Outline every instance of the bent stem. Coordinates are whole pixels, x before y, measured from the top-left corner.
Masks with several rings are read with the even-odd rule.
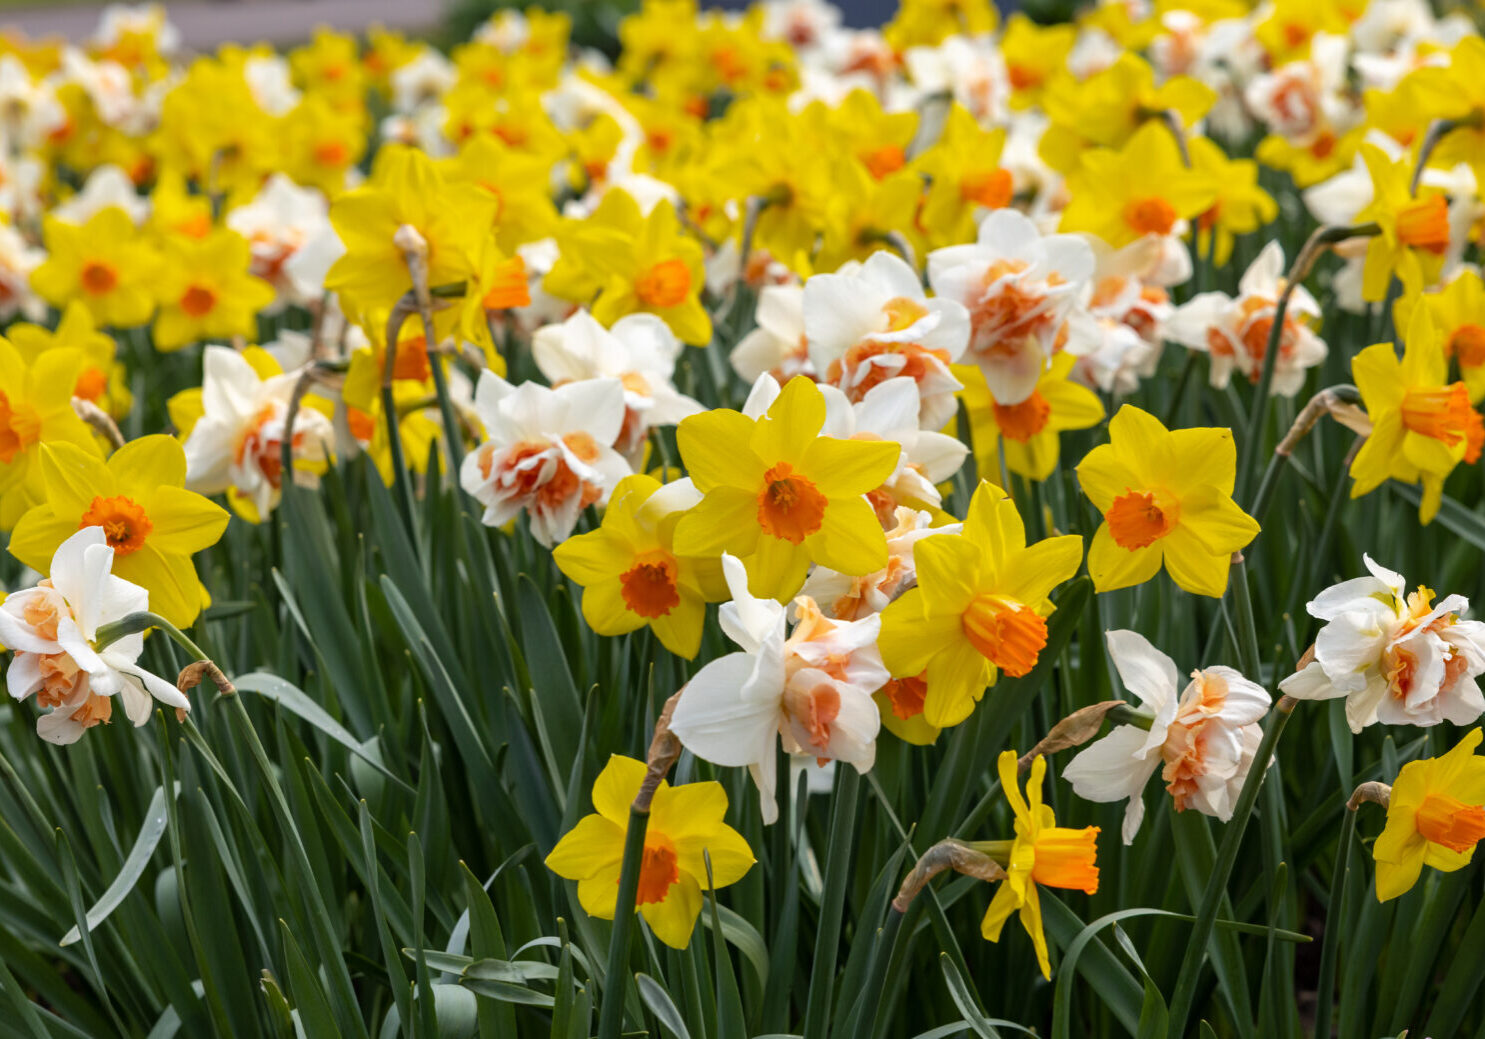
[[[1289,720],[1296,702],[1284,695],[1269,716],[1251,769],[1244,783],[1231,819],[1225,829],[1211,876],[1204,891],[1196,916],[1189,947],[1193,952],[1184,959],[1171,1001],[1168,1035],[1184,1036],[1207,950],[1214,928],[1217,911],[1236,861],[1241,842],[1278,739]]]

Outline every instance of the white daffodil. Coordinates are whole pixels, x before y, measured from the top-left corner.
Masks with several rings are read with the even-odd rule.
[[[1472,723],[1485,711],[1485,702],[1476,680],[1485,670],[1485,623],[1458,618],[1469,606],[1467,598],[1453,594],[1432,606],[1433,591],[1424,587],[1406,595],[1404,577],[1363,557],[1371,576],[1344,581],[1325,590],[1306,606],[1309,614],[1326,622],[1316,637],[1313,662],[1280,683],[1280,690],[1297,699],[1328,699],[1345,696],[1347,720],[1354,733],[1375,722],[1429,726],[1445,721],[1460,725]]]
[[[759,789],[764,823],[776,821],[776,737],[790,753],[847,762],[863,773],[872,768],[881,716],[871,694],[890,679],[875,645],[881,622],[875,614],[851,623],[827,619],[812,600],[802,595],[793,602],[799,618],[791,634],[785,639],[786,608],[772,600],[755,598],[748,592],[746,571],[737,557],[722,555],[723,569],[734,600],[721,606],[718,617],[724,632],[742,649],[707,664],[688,682],[678,700],[669,726],[682,745],[701,758],[723,766],[748,767]]]
[[[45,252],[30,245],[22,234],[8,224],[0,224],[0,319],[8,320],[19,314],[34,322],[43,321],[47,312],[46,303],[30,288],[30,274],[45,258]]]
[[[622,429],[626,408],[623,386],[618,379],[589,379],[552,389],[530,381],[515,387],[489,369],[481,373],[473,405],[485,428],[486,439],[464,459],[460,475],[461,486],[484,506],[483,523],[502,527],[523,512],[528,513],[532,535],[546,547],[569,537],[584,507],[604,503],[617,482],[632,471],[612,446]]]
[[[299,279],[290,276],[290,262],[305,245],[330,232],[327,200],[317,189],[298,186],[283,173],[273,173],[251,201],[230,211],[225,218],[226,225],[249,240],[252,258],[252,273],[270,282],[279,291],[280,305],[287,302],[305,305],[317,302],[323,293],[317,286],[307,294]]]
[[[66,201],[53,208],[48,215],[60,220],[80,225],[86,224],[91,217],[111,206],[122,209],[136,225],[142,223],[148,213],[149,205],[148,200],[140,196],[133,182],[122,168],[112,164],[104,164],[95,168],[89,175],[81,190]]]
[[[852,621],[880,612],[896,597],[916,584],[917,577],[913,551],[917,542],[928,536],[959,533],[962,528],[960,522],[931,527],[934,518],[931,513],[901,506],[895,509],[893,526],[886,531],[888,562],[886,567],[872,574],[854,577],[817,565],[811,572],[800,592],[814,600],[824,615],[837,620]]]
[[[409,114],[437,101],[458,81],[455,66],[435,48],[426,46],[421,48],[416,56],[393,71],[390,78],[394,112]]]
[[[618,379],[623,387],[626,408],[623,422],[614,447],[636,467],[641,461],[650,428],[674,424],[704,409],[698,402],[679,393],[672,383],[675,362],[683,346],[662,320],[651,314],[640,313],[623,316],[608,330],[582,308],[560,324],[547,325],[534,333],[532,355],[541,372],[553,386],[593,379]]]
[[[894,473],[868,496],[885,528],[892,525],[897,504],[939,507],[943,501],[936,485],[951,478],[960,468],[969,448],[955,437],[923,429],[920,425],[920,400],[914,380],[900,375],[872,387],[857,403],[851,403],[841,391],[831,386],[821,386],[828,409],[822,435],[846,439],[895,441],[902,449]]]
[[[1131,844],[1144,816],[1143,789],[1158,767],[1179,812],[1189,808],[1228,821],[1261,739],[1261,720],[1272,702],[1268,692],[1229,667],[1215,666],[1194,672],[1184,690],[1178,692],[1179,675],[1173,661],[1136,632],[1116,629],[1106,633],[1108,648],[1126,689],[1140,699],[1140,712],[1150,724],[1119,724],[1108,735],[1080,752],[1063,773],[1080,797],[1101,803],[1128,799],[1122,831],[1124,843]]]
[[[796,375],[817,376],[811,361],[804,316],[805,294],[801,285],[768,285],[759,292],[756,313],[756,327],[740,340],[729,355],[732,367],[745,380],[751,383],[766,372],[781,384]]]
[[[955,412],[954,393],[962,387],[948,367],[960,358],[968,342],[969,320],[964,305],[951,299],[927,298],[913,268],[891,252],[877,252],[860,265],[846,265],[839,273],[812,276],[804,286],[804,321],[811,362],[822,381],[837,386],[854,403],[875,385],[898,375],[914,379],[922,402],[920,421],[925,429],[941,429]]]
[[[101,527],[89,526],[72,535],[58,547],[50,566],[50,576],[35,587],[11,594],[0,606],[0,642],[14,653],[6,675],[10,695],[18,701],[36,695],[38,705],[49,710],[37,720],[37,734],[52,744],[73,744],[90,726],[111,721],[113,698],[118,697],[130,722],[140,727],[150,718],[153,699],[186,712],[190,702],[174,685],[140,668],[136,662],[143,650],[144,636],[136,632],[97,648],[98,629],[148,607],[148,591],[111,574],[114,553]]]
[[[1287,63],[1272,71],[1256,75],[1245,89],[1245,99],[1252,114],[1272,132],[1294,142],[1309,141],[1318,132],[1344,130],[1357,121],[1360,108],[1346,97],[1349,41],[1342,36],[1317,32],[1311,41],[1309,58]]]
[[[938,297],[958,302],[968,310],[971,331],[963,362],[979,365],[997,402],[1007,406],[1022,402],[1032,393],[1063,333],[1065,319],[1095,271],[1094,252],[1082,236],[1066,234],[1042,235],[1030,219],[1011,208],[991,211],[981,223],[976,244],[945,247],[928,254],[928,281]]]
[[[283,445],[289,406],[300,373],[292,371],[263,377],[243,355],[228,347],[208,345],[203,356],[202,415],[191,428],[184,444],[187,466],[186,487],[204,494],[226,493],[239,506],[250,506],[249,515],[260,519],[268,515],[281,498]],[[318,487],[318,474],[336,437],[329,417],[306,402],[300,406],[295,421],[291,453],[294,483],[301,486]]]
[[[1210,383],[1214,388],[1225,389],[1235,369],[1255,384],[1259,380],[1276,313],[1277,299],[1285,287],[1283,247],[1275,241],[1268,243],[1242,277],[1236,298],[1221,292],[1200,293],[1176,309],[1166,323],[1165,334],[1169,339],[1210,355]],[[1327,347],[1310,326],[1320,320],[1319,302],[1301,285],[1294,290],[1286,310],[1273,371],[1271,393],[1292,398],[1303,385],[1307,370],[1326,358]]]

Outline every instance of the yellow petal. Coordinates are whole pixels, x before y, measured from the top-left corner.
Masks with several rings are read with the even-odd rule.
[[[1231,567],[1231,552],[1211,552],[1191,531],[1187,530],[1184,522],[1158,543],[1163,546],[1166,569],[1178,586],[1191,593],[1220,598],[1225,592]]]
[[[229,520],[227,512],[204,496],[173,485],[163,485],[154,490],[148,505],[149,518],[153,524],[148,540],[166,554],[190,555],[214,544],[219,540]]]
[[[658,940],[675,949],[684,949],[688,945],[701,909],[703,899],[700,885],[695,877],[683,872],[679,880],[671,887],[662,901],[641,906],[639,911]]]
[[[590,877],[606,867],[621,863],[625,833],[622,828],[597,814],[589,814],[580,819],[574,827],[559,840],[545,861],[546,867],[565,879],[580,880]]]
[[[861,495],[876,489],[891,476],[897,464],[901,451],[900,445],[891,441],[860,441],[821,436],[808,443],[800,463],[801,471],[829,498]]]
[[[1137,585],[1149,580],[1160,570],[1163,557],[1162,540],[1145,547],[1132,550],[1123,548],[1114,542],[1107,523],[1102,523],[1096,532],[1089,547],[1087,559],[1088,571],[1098,593]]]
[[[686,417],[677,427],[677,444],[683,461],[698,490],[705,493],[720,485],[754,488],[760,483],[766,465],[748,448],[756,423],[739,412],[721,408]]]
[[[609,760],[595,781],[592,792],[593,806],[598,814],[623,829],[627,829],[631,804],[639,790],[646,772],[646,764],[642,761],[615,754]],[[668,783],[662,782],[661,789],[668,789]]]
[[[108,461],[108,469],[117,482],[120,492],[133,497],[144,498],[160,485],[183,486],[186,475],[186,459],[182,445],[175,438],[161,434],[137,438],[116,451]]]
[[[824,510],[820,531],[805,538],[804,545],[814,560],[829,568],[850,576],[862,576],[886,568],[888,557],[885,536],[873,510],[864,497],[832,499]],[[773,540],[766,536],[759,542]]]
[[[676,555],[711,557],[727,552],[741,557],[753,552],[760,540],[761,529],[757,518],[758,508],[757,494],[741,488],[723,485],[714,487],[703,500],[682,516],[675,526],[673,545]],[[776,540],[770,536],[765,540]]]
[[[764,417],[758,421],[748,443],[754,453],[767,465],[780,461],[788,461],[801,468],[805,452],[816,439],[825,422],[826,408],[824,395],[812,380],[795,377],[786,383]],[[739,444],[724,445],[723,449],[736,453]]]

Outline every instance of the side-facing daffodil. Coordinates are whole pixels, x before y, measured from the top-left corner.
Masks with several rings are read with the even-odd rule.
[[[1428,309],[1416,307],[1406,334],[1404,354],[1400,361],[1392,343],[1373,344],[1354,356],[1352,364],[1353,376],[1373,428],[1351,465],[1353,499],[1370,492],[1390,477],[1405,483],[1421,483],[1420,521],[1430,523],[1441,504],[1443,482],[1460,461],[1473,465],[1485,444],[1485,422],[1471,403],[1465,382],[1447,383],[1447,365]]]
[[[1376,893],[1379,901],[1388,901],[1410,890],[1417,881],[1425,864],[1446,873],[1457,870],[1471,862],[1476,843],[1485,837],[1485,757],[1474,754],[1483,739],[1481,728],[1471,729],[1456,746],[1440,757],[1410,762],[1402,767],[1390,791],[1385,828],[1372,849],[1376,865]]]
[[[992,473],[998,471],[1000,443],[1004,441],[1006,466],[1010,471],[1031,480],[1046,480],[1056,469],[1060,454],[1059,434],[1065,430],[1088,429],[1102,421],[1106,413],[1096,393],[1068,378],[1078,358],[1064,352],[1056,354],[1038,380],[1031,394],[1019,403],[1004,406],[995,400],[979,367],[956,366],[953,373],[965,384],[964,399],[970,423],[979,472]]]
[[[59,545],[81,527],[101,526],[114,553],[114,574],[148,590],[151,610],[179,627],[190,626],[211,598],[195,572],[191,555],[216,543],[226,527],[229,513],[201,495],[185,490],[186,457],[180,442],[168,435],[151,435],[131,441],[105,460],[69,442],[43,444],[40,458],[45,500],[22,516],[12,533],[8,550],[23,563],[44,573]]]
[[[713,780],[674,787],[662,779],[651,803],[635,906],[658,939],[675,949],[687,947],[702,905],[702,892],[736,883],[756,862],[743,836],[723,822],[728,802],[724,787]],[[595,813],[583,817],[555,846],[544,862],[555,874],[578,882],[577,895],[582,908],[597,919],[613,919],[617,908],[618,886],[631,805],[647,773],[645,762],[615,754],[596,779],[591,793]],[[705,858],[710,857],[711,886]]]
[[[1478,404],[1485,396],[1485,281],[1474,269],[1464,268],[1438,292],[1412,292],[1401,294],[1394,307],[1394,328],[1409,330],[1414,309],[1420,307],[1429,311],[1436,332],[1442,339],[1445,359],[1457,359],[1461,377],[1469,391],[1470,401]]]
[[[1373,200],[1355,216],[1355,223],[1375,222],[1381,230],[1368,241],[1362,283],[1362,299],[1375,302],[1384,300],[1394,273],[1407,289],[1417,289],[1437,282],[1449,246],[1451,233],[1447,198],[1437,187],[1421,186],[1416,196],[1410,189],[1414,160],[1408,154],[1394,161],[1377,145],[1365,142],[1359,150],[1372,179]]]
[[[678,557],[673,551],[673,534],[682,513],[702,499],[688,480],[664,485],[649,475],[632,475],[621,480],[612,494],[599,529],[567,539],[554,549],[553,557],[561,571],[584,588],[582,611],[590,626],[600,635],[617,636],[648,625],[668,650],[690,660],[698,652],[707,603],[728,598],[719,558]]]
[[[1027,546],[1023,522],[1013,501],[998,487],[984,481],[973,495],[961,536],[943,535],[923,539],[912,547],[919,583],[883,610],[879,645],[883,661],[894,678],[926,678],[922,709],[927,724],[941,728],[961,723],[1001,672],[1016,678],[1030,673],[1048,639],[1047,618],[1053,611],[1050,590],[1074,575],[1082,559],[1082,538],[1074,535],[1054,537]]]
[[[55,330],[26,322],[13,323],[4,333],[28,364],[33,364],[44,352],[75,348],[84,355],[83,367],[72,388],[72,395],[89,401],[117,419],[122,419],[132,409],[133,397],[128,387],[123,363],[116,360],[117,344],[111,336],[99,330],[91,313],[83,303],[76,300],[68,303]]]
[[[1013,912],[1019,912],[1022,924],[1032,941],[1043,976],[1050,979],[1051,972],[1037,885],[1096,893],[1100,875],[1096,864],[1098,827],[1078,829],[1057,826],[1052,808],[1043,804],[1041,792],[1046,772],[1045,758],[1037,754],[1032,763],[1025,798],[1021,795],[1017,773],[1018,756],[1013,749],[1000,754],[996,764],[1001,786],[1014,812],[1015,840],[994,842],[988,853],[999,860],[1006,872],[982,922],[982,935],[989,941],[998,942],[1003,926]]]
[[[1247,545],[1259,532],[1259,524],[1232,500],[1236,471],[1236,451],[1229,428],[1167,429],[1157,418],[1132,405],[1124,405],[1110,422],[1110,443],[1092,449],[1076,468],[1083,491],[1105,517],[1088,550],[1088,568],[1098,592],[1137,585],[1152,578],[1164,564],[1174,581],[1189,593],[1220,597],[1225,593],[1232,554]]]
[[[81,351],[72,348],[47,350],[28,363],[20,351],[0,337],[0,530],[11,530],[24,512],[44,500],[45,483],[40,466],[41,449],[45,443],[67,442],[93,457],[102,455],[90,428],[77,415],[69,402],[87,360]]]
[[[886,537],[865,494],[879,487],[893,472],[902,449],[897,443],[845,440],[819,435],[826,418],[826,399],[813,381],[797,378],[790,380],[764,414],[756,416],[721,408],[684,418],[676,430],[682,461],[704,499],[679,520],[674,535],[674,551],[685,556],[718,556],[725,551],[744,559],[754,595],[786,602],[800,589],[811,561],[847,575],[863,575],[882,569],[887,563]]]

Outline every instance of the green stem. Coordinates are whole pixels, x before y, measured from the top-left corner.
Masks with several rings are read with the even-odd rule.
[[[626,987],[625,980],[637,891],[650,812],[631,807],[626,835],[612,929],[604,978],[605,989],[596,1039],[618,1039],[622,1025]]]
[[[1231,819],[1225,828],[1215,864],[1199,905],[1189,945],[1191,952],[1183,961],[1170,1006],[1169,1035],[1184,1036],[1206,952],[1213,932],[1217,911],[1236,861],[1241,841],[1277,742],[1292,713],[1294,702],[1284,698],[1269,716],[1251,769],[1245,780]]]
[[[1261,684],[1261,661],[1254,613],[1246,571],[1246,564],[1240,560],[1232,566],[1230,574],[1230,586],[1233,593],[1238,641],[1237,649],[1243,673],[1252,680]]]
[[[201,661],[208,659],[205,653],[187,636],[171,623],[158,615],[147,611],[142,611],[129,614],[117,621],[102,626],[96,631],[95,648],[100,650],[123,637],[153,628],[161,630],[179,644],[194,660]]]
[[[860,776],[856,770],[842,763],[837,766],[839,779],[836,787],[824,878],[821,911],[816,938],[803,1034],[812,1039],[826,1034],[826,1025],[832,1003],[844,900],[849,881],[848,872],[851,854],[856,843],[854,831]]]
[[[893,906],[889,906],[887,917],[875,943],[865,985],[862,991],[864,1001],[856,1021],[855,1034],[868,1036],[876,1034],[878,1022],[877,1016],[883,991],[888,967],[895,951],[905,913]]]

